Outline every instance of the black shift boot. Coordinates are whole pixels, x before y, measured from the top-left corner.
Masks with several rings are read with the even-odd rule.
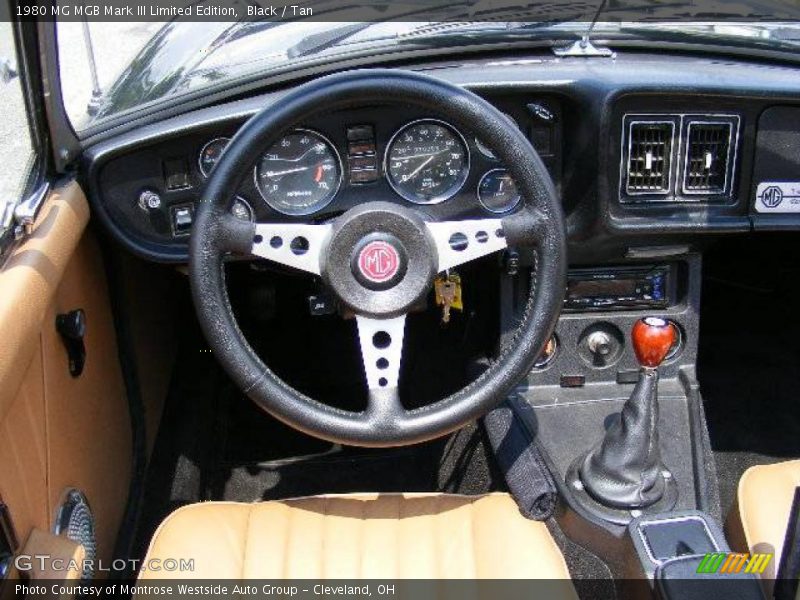
[[[586,455],[580,468],[580,478],[587,492],[603,505],[619,508],[641,508],[649,506],[661,499],[665,488],[661,458],[659,447],[657,390],[658,374],[655,369],[644,368],[640,371],[639,380],[630,397],[625,404],[619,419],[608,429],[602,441]]]
[[[657,388],[658,384],[658,367],[665,359],[676,338],[674,325],[664,319],[656,317],[646,317],[634,323],[631,336],[633,348],[641,367],[637,384],[624,406],[619,419],[606,432],[603,440],[580,461],[577,474],[586,492],[595,500],[604,506],[620,509],[641,509],[654,505],[664,497],[666,485],[659,445]]]

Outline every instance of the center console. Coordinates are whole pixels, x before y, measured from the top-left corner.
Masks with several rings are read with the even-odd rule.
[[[675,575],[692,568],[687,557],[727,550],[724,538],[713,523],[721,518],[715,471],[696,374],[702,255],[685,251],[667,254],[660,252],[598,265],[575,265],[569,272],[563,309],[550,344],[510,404],[546,456],[561,499],[556,519],[567,537],[601,557],[621,580],[649,575],[650,592],[674,598]],[[670,329],[669,347],[661,347],[656,363],[639,362],[632,333],[645,316]],[[524,304],[521,295],[527,283],[508,281],[502,295],[509,331]],[[638,560],[632,560],[631,547],[642,549]],[[657,446],[652,452],[642,452],[651,442]],[[631,565],[638,565],[639,575],[630,573]],[[694,511],[695,518],[677,519]]]
[[[700,511],[679,511],[634,518],[627,528],[633,556],[630,562],[629,581],[647,581],[650,588],[647,592],[662,600],[710,600],[736,598],[742,600],[763,600],[764,596],[757,575],[762,556],[739,554],[731,551],[720,528],[709,515]]]
[[[567,389],[577,390],[578,396],[586,396],[595,384],[608,386],[634,384],[639,366],[628,338],[635,320],[648,315],[662,317],[675,326],[675,345],[669,351],[661,368],[663,382],[675,381],[682,369],[693,368],[696,358],[701,272],[701,254],[683,254],[678,256],[652,260],[632,261],[606,265],[573,267],[569,270],[563,310],[552,340],[528,378],[529,389],[537,389],[536,404],[545,404],[565,395]],[[506,278],[502,295],[504,331],[512,333],[525,301],[524,290],[519,274],[518,279]],[[588,394],[592,397],[604,397],[606,391]]]

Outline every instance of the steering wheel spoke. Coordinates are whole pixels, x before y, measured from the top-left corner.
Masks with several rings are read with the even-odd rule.
[[[316,224],[288,223],[284,224],[272,223],[257,223],[255,227],[255,232],[252,243],[251,254],[316,275],[321,274],[321,256],[332,230],[332,224]]]
[[[476,220],[433,222],[425,223],[434,241],[438,256],[438,271],[441,272],[506,248],[507,244],[502,219],[480,219]]]
[[[367,386],[370,393],[370,398],[385,400],[389,391],[397,392],[404,339],[406,316],[402,315],[398,317],[383,319],[378,319],[357,315],[356,318],[360,345]]]

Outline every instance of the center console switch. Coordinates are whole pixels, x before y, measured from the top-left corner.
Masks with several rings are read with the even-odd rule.
[[[628,532],[643,575],[649,582],[656,598],[663,600],[710,600],[736,598],[742,600],[763,600],[764,596],[758,579],[754,573],[747,571],[747,555],[732,553],[719,526],[706,514],[700,511],[687,510],[637,517],[629,523]]]

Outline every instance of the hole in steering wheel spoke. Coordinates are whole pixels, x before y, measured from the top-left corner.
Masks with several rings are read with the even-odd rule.
[[[469,244],[468,238],[465,234],[460,232],[456,232],[451,235],[449,239],[449,244],[452,250],[460,252],[466,250]]]
[[[383,370],[387,369],[389,365],[389,361],[385,358],[381,357],[376,362],[376,367],[379,369]]]
[[[375,347],[379,349],[385,349],[389,347],[392,341],[392,339],[388,332],[384,331],[378,331],[373,335],[372,342]]]
[[[298,236],[291,240],[290,247],[292,252],[296,255],[303,255],[308,252],[310,245],[308,239],[302,236]]]

